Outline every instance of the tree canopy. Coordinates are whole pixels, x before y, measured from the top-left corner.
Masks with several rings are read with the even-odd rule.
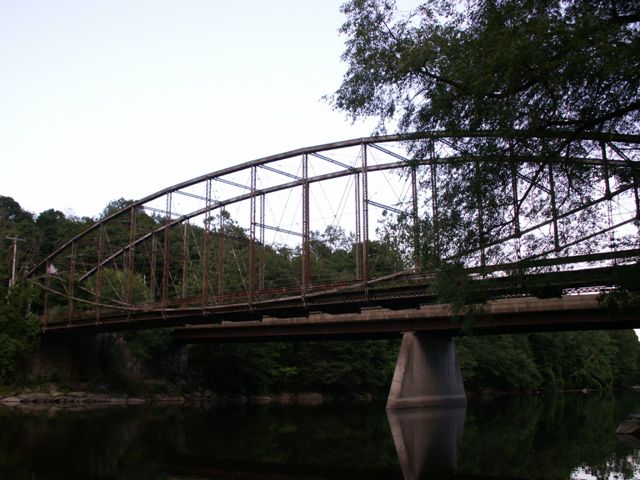
[[[480,252],[481,260],[503,261],[566,252],[583,253],[637,243],[637,235],[614,239],[596,232],[612,231],[611,213],[599,199],[595,209],[585,205],[610,194],[613,189],[638,189],[638,136],[640,127],[640,11],[637,2],[623,1],[441,0],[420,4],[411,12],[398,12],[394,0],[349,0],[341,7],[346,19],[340,31],[347,37],[343,58],[348,67],[341,84],[332,97],[333,105],[355,119],[377,117],[380,132],[390,129],[403,133],[428,131],[451,132],[451,137],[438,143],[431,139],[410,142],[408,149],[415,158],[434,158],[432,171],[422,170],[420,187],[429,193],[422,218],[423,257],[430,263]],[[636,140],[619,148],[593,139],[598,135],[611,133],[634,135]],[[620,158],[626,166],[608,170],[599,165],[587,167],[576,158]],[[521,233],[521,225],[547,222],[552,217],[553,231],[541,229],[525,238]],[[437,217],[427,203],[439,201]],[[489,138],[477,132],[497,132]],[[515,240],[510,247],[504,241]]]
[[[399,15],[394,0],[350,0],[341,7],[347,18],[341,29],[347,38],[343,59],[349,67],[334,98],[335,106],[355,118],[373,116],[379,118],[381,127],[397,120],[400,131],[445,130],[530,130],[553,129],[574,133],[588,131],[639,133],[640,115],[640,10],[635,1],[497,0],[440,0],[422,4],[406,15]]]

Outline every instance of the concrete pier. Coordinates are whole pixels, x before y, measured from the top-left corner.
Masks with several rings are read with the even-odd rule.
[[[466,404],[466,396],[455,349],[455,343],[452,338],[429,335],[421,335],[410,331],[404,333],[387,403],[387,409],[410,408],[428,406],[459,405]]]

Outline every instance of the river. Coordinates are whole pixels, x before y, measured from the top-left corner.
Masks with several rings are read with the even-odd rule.
[[[208,406],[128,406],[76,411],[56,408],[22,409],[0,408],[0,479],[167,479],[186,480],[225,479],[414,479],[447,478],[484,480],[502,478],[537,479],[640,479],[640,442],[616,437],[615,428],[629,413],[640,411],[640,393],[628,392],[622,394],[570,394],[550,396],[512,396],[470,400],[466,409],[416,410],[387,415],[383,403],[285,407],[279,406],[212,407]]]

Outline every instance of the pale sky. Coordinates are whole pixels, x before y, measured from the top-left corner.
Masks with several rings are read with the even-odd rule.
[[[375,122],[353,124],[320,97],[337,90],[346,67],[340,60],[345,39],[336,32],[343,21],[339,0],[213,1],[209,0],[0,0],[0,195],[11,196],[26,209],[35,213],[52,208],[82,216],[96,216],[111,199],[137,199],[178,182],[232,165],[295,148],[369,135]]]

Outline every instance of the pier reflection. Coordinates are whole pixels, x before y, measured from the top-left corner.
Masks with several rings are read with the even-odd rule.
[[[405,480],[415,480],[438,479],[454,476],[457,467],[462,443],[466,411],[466,406],[434,407],[391,410],[387,410],[387,417],[401,468]]]

